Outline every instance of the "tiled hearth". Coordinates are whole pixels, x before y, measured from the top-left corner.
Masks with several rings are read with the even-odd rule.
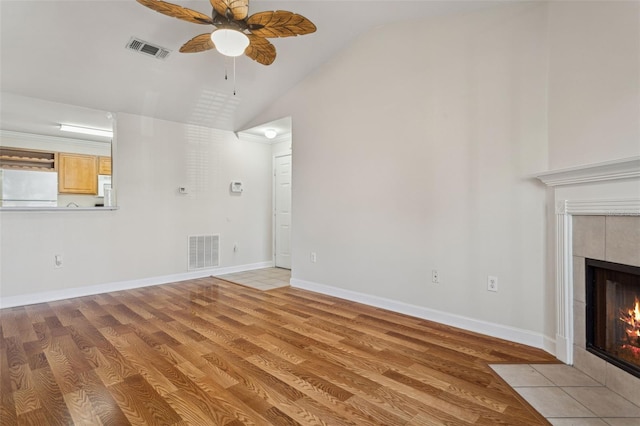
[[[640,406],[640,379],[607,362],[586,350],[586,328],[585,258],[600,260],[636,266],[640,266],[640,216],[600,216],[572,215],[573,253],[573,312],[574,336],[573,344],[574,366],[617,393]]]
[[[640,426],[640,407],[630,402],[584,373],[573,367],[561,364],[540,364],[536,365],[520,364],[499,364],[490,366],[530,404],[554,426]]]

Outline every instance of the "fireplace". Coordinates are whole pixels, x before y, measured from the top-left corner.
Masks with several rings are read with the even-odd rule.
[[[588,351],[600,357],[634,375],[640,378],[640,267],[632,266],[592,259],[586,259],[586,346]]]
[[[553,189],[553,197],[555,217],[555,245],[549,232],[550,245],[554,245],[555,259],[552,264],[555,275],[555,338],[550,340],[546,346],[560,360],[575,367],[634,403],[640,406],[640,377],[625,370],[595,354],[592,332],[590,345],[591,349],[587,351],[586,312],[586,259],[597,259],[640,267],[640,157],[636,156],[622,159],[573,167],[537,174],[538,179]]]

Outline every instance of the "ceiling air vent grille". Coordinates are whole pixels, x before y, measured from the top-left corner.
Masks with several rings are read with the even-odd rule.
[[[219,235],[205,235],[201,236],[189,236],[188,249],[188,269],[193,270],[211,268],[219,266]]]
[[[126,48],[150,56],[160,59],[164,59],[168,56],[171,51],[162,47],[154,45],[137,38],[132,37],[127,44]]]

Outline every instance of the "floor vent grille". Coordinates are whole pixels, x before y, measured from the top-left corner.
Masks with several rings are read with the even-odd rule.
[[[126,48],[137,52],[142,53],[148,56],[152,56],[158,59],[164,59],[168,56],[171,51],[168,49],[149,43],[137,38],[132,37],[127,44]]]
[[[188,269],[193,270],[211,268],[219,266],[219,235],[205,235],[201,236],[189,236],[188,245]]]

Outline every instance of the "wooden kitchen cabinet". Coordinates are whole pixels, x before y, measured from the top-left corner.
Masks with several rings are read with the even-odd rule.
[[[112,173],[112,164],[111,157],[100,156],[99,158],[98,156],[98,174],[101,175],[111,175]]]
[[[97,191],[98,157],[90,155],[67,153],[59,153],[58,162],[58,183],[59,193],[84,194],[89,194],[96,195]]]

